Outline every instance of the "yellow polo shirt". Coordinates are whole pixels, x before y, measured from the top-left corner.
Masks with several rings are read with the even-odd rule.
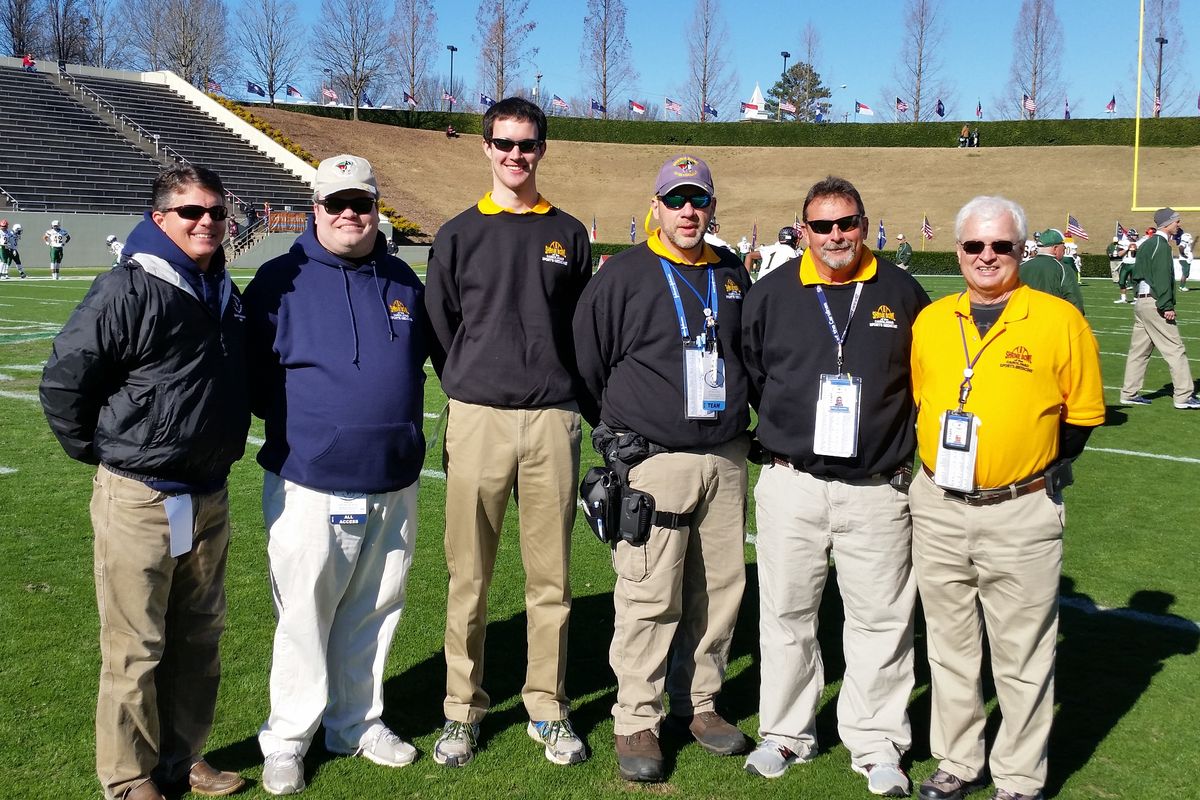
[[[921,461],[933,468],[941,438],[940,414],[956,408],[965,362],[963,332],[971,359],[983,350],[973,368],[972,389],[964,409],[977,415],[980,421],[975,478],[977,488],[998,488],[1037,474],[1057,458],[1060,422],[1085,427],[1101,425],[1106,417],[1097,341],[1083,315],[1065,301],[1022,285],[1011,295],[999,319],[981,340],[972,318],[968,292],[941,298],[922,311],[914,323],[911,361],[913,394],[918,407],[917,436]]]
[[[525,211],[518,211],[499,205],[493,200],[491,192],[487,192],[477,204],[478,211],[486,215],[494,215],[502,213],[507,213],[520,215],[525,214],[546,214],[553,206],[539,194],[537,203],[531,208]]]
[[[864,245],[861,249],[858,263],[852,276],[843,283],[862,282],[872,279],[877,273],[877,261],[872,251]],[[800,282],[805,286],[824,285],[833,285],[832,281],[824,278],[820,275],[810,248],[802,255],[799,270]]]
[[[700,256],[697,260],[691,262],[681,259],[671,251],[667,247],[661,240],[661,228],[656,228],[650,234],[647,240],[647,246],[655,254],[672,262],[694,266],[715,265],[720,259],[712,247],[704,242]]]

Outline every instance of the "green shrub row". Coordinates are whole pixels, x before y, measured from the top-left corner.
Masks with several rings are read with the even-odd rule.
[[[914,275],[956,275],[960,272],[955,251],[918,251],[913,253],[910,270]],[[1107,256],[1090,253],[1082,256],[1084,278],[1108,278],[1110,274]],[[634,246],[627,243],[608,243],[599,242],[591,244],[593,261],[598,263],[599,258],[604,255],[612,256]],[[895,250],[888,250],[875,253],[891,261],[894,257]]]
[[[753,122],[704,123],[609,120],[553,116],[550,121],[551,138],[559,140],[631,144],[668,144],[683,147],[726,146],[809,147],[956,147],[963,122],[891,123],[828,123],[824,124]],[[1090,145],[1130,146],[1133,142],[1135,120],[1126,118],[1110,119],[1042,120],[1025,121],[1013,120],[970,124],[979,130],[980,146],[1067,146]],[[482,134],[482,118],[480,114],[390,109],[359,109],[359,120],[416,129],[441,130],[452,124],[459,133]],[[1172,117],[1142,120],[1141,144],[1153,147],[1194,146],[1200,139],[1200,117]],[[344,107],[288,104],[287,109],[317,116],[350,120],[353,110]]]

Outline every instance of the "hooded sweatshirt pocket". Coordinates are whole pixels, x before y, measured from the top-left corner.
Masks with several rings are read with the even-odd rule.
[[[393,482],[411,471],[414,459],[419,463],[423,456],[421,434],[414,424],[408,422],[395,424],[350,424],[337,426],[329,443],[311,462],[314,468],[327,475],[356,476],[364,479],[370,485]]]

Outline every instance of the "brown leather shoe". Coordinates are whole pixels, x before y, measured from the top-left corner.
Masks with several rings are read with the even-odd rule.
[[[686,728],[703,749],[718,755],[736,755],[746,752],[750,742],[743,732],[728,722],[714,711],[704,711],[689,718],[672,716],[673,723],[680,728]]]
[[[128,791],[123,796],[124,800],[165,800],[164,796],[160,792],[156,784],[153,780],[147,780]]]
[[[620,774],[623,779],[634,782],[659,782],[664,781],[663,758],[657,737],[652,730],[646,729],[630,735],[615,735],[615,746]]]
[[[192,792],[207,796],[223,796],[231,794],[242,788],[245,784],[245,780],[236,772],[228,771],[220,771],[211,766],[206,760],[201,759],[192,766],[188,774],[188,783]]]

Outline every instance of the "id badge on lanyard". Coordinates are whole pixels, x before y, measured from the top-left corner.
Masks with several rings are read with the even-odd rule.
[[[367,522],[368,510],[367,495],[359,493],[339,493],[330,494],[329,511],[330,525],[341,526],[364,524]]]
[[[713,419],[726,408],[725,370],[724,359],[718,356],[715,348],[709,350],[701,345],[684,346],[684,356],[686,376],[686,415],[688,419]]]
[[[936,484],[945,489],[969,493],[975,490],[975,471],[977,455],[978,431],[982,424],[980,418],[971,412],[948,410],[941,415],[940,424],[941,431],[933,480]]]
[[[861,402],[862,380],[847,374],[821,374],[816,409],[813,452],[817,455],[850,458],[856,456]]]

